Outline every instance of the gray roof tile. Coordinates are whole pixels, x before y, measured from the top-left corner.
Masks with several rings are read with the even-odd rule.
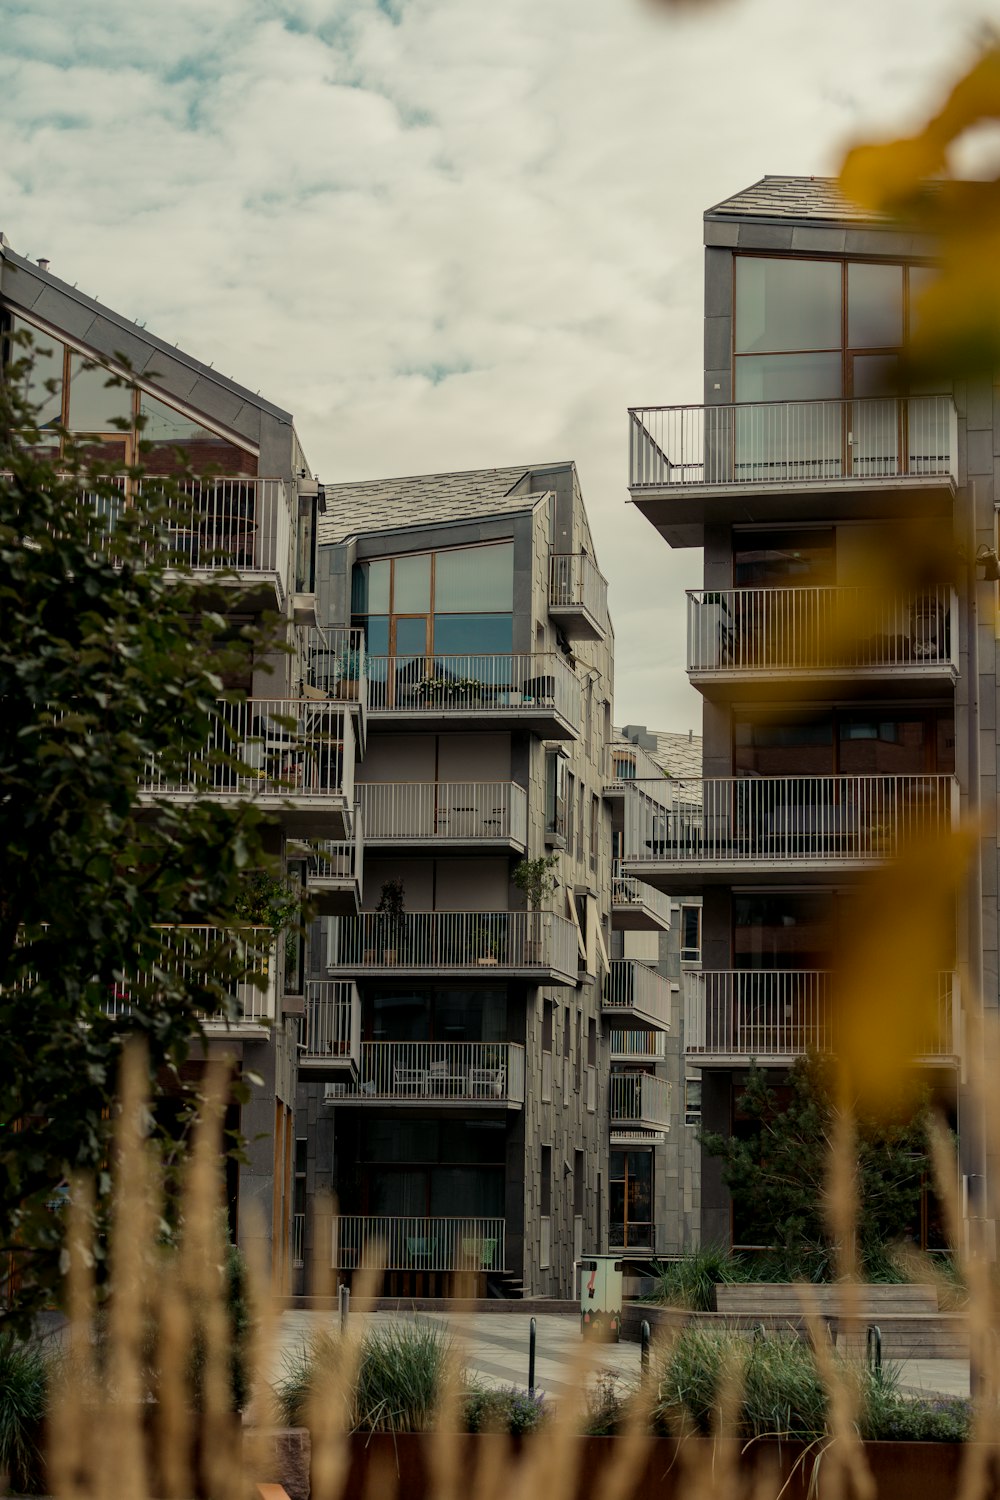
[[[327,513],[319,519],[319,544],[333,544],[359,534],[525,512],[535,508],[544,490],[511,492],[536,469],[553,469],[559,465],[538,465],[431,474],[325,486]]]
[[[894,222],[890,216],[862,208],[841,196],[835,178],[768,175],[706,211],[705,218],[760,218],[788,220],[890,224]]]

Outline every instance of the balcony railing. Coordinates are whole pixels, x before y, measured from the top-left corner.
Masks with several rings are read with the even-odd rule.
[[[612,868],[612,907],[635,913],[637,923],[639,915],[648,913],[650,920],[641,925],[669,931],[671,923],[670,898],[638,878],[624,873],[624,861],[615,859]]]
[[[309,980],[305,987],[305,1009],[300,1031],[299,1066],[313,1072],[327,1068],[357,1070],[361,1053],[361,1020],[360,1001],[356,985],[348,980]]]
[[[524,1047],[512,1043],[366,1042],[361,1044],[360,1066],[356,1085],[342,1087],[339,1095],[356,1103],[382,1102],[468,1105],[472,1103],[499,1105],[524,1103]]]
[[[630,486],[631,491],[776,484],[824,484],[913,477],[957,481],[957,412],[949,396],[920,396],[907,398],[843,399],[630,409]]]
[[[206,982],[223,987],[231,998],[231,1011],[222,1007],[204,1018],[205,1026],[266,1027],[276,1018],[278,981],[274,936],[269,928],[253,927],[229,930],[205,926],[189,925],[157,929],[162,944],[157,967],[196,988]],[[105,1012],[112,1017],[130,1016],[138,992],[148,993],[154,982],[153,975],[139,971],[121,976],[105,1003]]]
[[[140,793],[152,797],[202,797],[261,801],[279,804],[290,801],[320,804],[334,798],[353,806],[355,749],[351,714],[334,704],[309,700],[256,698],[233,704],[221,702],[203,753],[188,757],[186,764],[168,772],[152,762],[140,780]]]
[[[487,977],[498,971],[555,973],[574,985],[577,980],[578,929],[570,921],[548,912],[418,912],[405,914],[399,921],[381,912],[332,919],[328,960],[329,969],[352,972],[394,969],[432,973],[462,971]]]
[[[863,776],[755,777],[634,783],[626,802],[625,839],[628,867],[718,864],[831,862],[879,862],[897,855],[910,841],[954,827],[958,813],[958,782],[950,775],[867,775]]]
[[[824,971],[770,970],[761,971],[689,971],[685,976],[685,1052],[693,1059],[787,1061],[807,1051],[836,1052],[838,1017],[834,974]],[[947,1058],[957,1053],[954,1022],[957,1009],[954,974],[939,974],[934,994],[913,999],[922,1016],[913,1053],[916,1058]]]
[[[369,705],[372,712],[392,711],[432,716],[451,713],[461,717],[483,714],[517,717],[541,710],[552,712],[576,729],[581,717],[581,685],[563,658],[555,653],[438,655],[368,657]]]
[[[606,980],[602,1007],[608,1025],[633,1026],[641,1025],[663,1031],[669,1031],[672,993],[670,983],[651,967],[633,959],[612,960]]]
[[[524,788],[512,782],[455,783],[415,782],[407,783],[358,783],[357,793],[369,842],[412,843],[474,843],[493,842],[512,843],[525,848],[527,836],[527,798]]]
[[[304,1264],[305,1224],[305,1213],[293,1213],[292,1218],[292,1263],[294,1267],[301,1268]]]
[[[612,1128],[618,1130],[632,1126],[647,1129],[662,1130],[669,1127],[670,1083],[647,1073],[612,1072],[609,1081],[609,1114]]]
[[[591,636],[603,636],[608,628],[607,595],[607,582],[586,553],[551,554],[550,560],[549,597],[550,614],[567,619],[569,634],[577,633],[580,626],[588,626],[586,633]]]
[[[343,1270],[365,1268],[393,1270],[464,1271],[503,1270],[505,1263],[505,1223],[502,1218],[462,1217],[342,1216],[333,1220],[333,1268]]]
[[[612,1060],[627,1059],[655,1062],[666,1057],[666,1033],[662,1031],[640,1030],[626,1030],[610,1029],[609,1034],[609,1047]]]
[[[665,778],[665,773],[647,751],[635,745],[612,743],[605,747],[604,780],[605,794],[622,791],[635,779]]]
[[[304,636],[305,674],[309,687],[333,699],[360,704],[363,710],[367,708],[368,696],[367,656],[363,631],[357,628],[335,628],[311,627]]]
[[[727,675],[760,672],[892,672],[923,673],[947,668],[957,673],[958,628],[956,595],[950,587],[938,586],[913,594],[857,587],[761,588],[718,591],[688,591],[688,671],[693,674]]]

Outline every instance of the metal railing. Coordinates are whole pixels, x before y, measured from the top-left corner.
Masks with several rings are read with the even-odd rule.
[[[666,1033],[661,1030],[625,1030],[611,1029],[608,1034],[611,1059],[641,1059],[654,1061],[666,1058]]]
[[[346,1066],[353,1064],[356,1069],[359,1064],[361,1049],[361,1009],[357,986],[348,980],[308,980],[305,984],[305,1006],[299,1041],[300,1060],[307,1062],[331,1062],[341,1059]]]
[[[293,575],[294,500],[289,487],[283,480],[240,476],[170,481],[169,499],[165,494],[163,480],[151,475],[135,482],[135,493],[144,500],[166,503],[169,512],[160,529],[164,553],[195,572],[233,571],[241,574],[277,575],[284,591],[290,588]]]
[[[368,701],[368,682],[367,659],[364,632],[356,627],[310,627],[304,634],[305,677],[309,687],[334,699],[361,704],[365,709]]]
[[[202,754],[189,756],[183,766],[167,772],[152,761],[140,779],[139,792],[152,796],[194,796],[257,799],[342,799],[353,807],[355,750],[350,713],[331,703],[309,700],[256,698],[233,704],[220,701],[209,737]]]
[[[364,816],[367,840],[401,842],[412,841],[510,841],[525,845],[527,837],[527,798],[524,788],[512,782],[455,783],[416,782],[408,783],[357,783],[357,794]]]
[[[346,1092],[353,1098],[371,1102],[387,1101],[427,1103],[450,1102],[495,1104],[524,1102],[524,1047],[507,1043],[363,1042],[357,1084]]]
[[[433,714],[452,712],[458,715],[486,712],[518,714],[539,707],[557,713],[572,726],[578,726],[581,718],[581,685],[563,657],[553,653],[436,655],[368,656],[369,708],[374,712],[389,710]]]
[[[292,1262],[294,1267],[299,1268],[304,1265],[305,1221],[305,1213],[293,1213],[292,1218]]]
[[[502,1270],[505,1264],[505,1221],[500,1217],[446,1217],[340,1216],[333,1220],[332,1254],[334,1269],[368,1268],[394,1270],[459,1271]]]
[[[672,992],[670,982],[648,965],[633,959],[612,959],[606,981],[602,1007],[613,1025],[615,1012],[622,1012],[621,1021],[628,1020],[626,1012],[642,1017],[659,1030],[669,1030]]]
[[[666,778],[665,773],[647,751],[635,745],[612,743],[605,746],[604,761],[604,791],[623,789],[636,779]]]
[[[306,845],[309,857],[307,885],[320,890],[325,886],[355,886],[359,892],[363,889],[365,832],[364,814],[359,804],[354,807],[351,839],[338,841],[326,840],[315,840]]]
[[[354,971],[395,967],[436,972],[451,970],[519,970],[556,971],[576,982],[578,944],[575,924],[550,912],[479,912],[410,912],[397,920],[382,912],[331,918],[328,963],[330,968]]]
[[[957,595],[949,586],[930,587],[918,593],[834,586],[688,591],[688,672],[727,674],[734,672],[848,669],[852,671],[949,667],[957,671],[958,628]]]
[[[685,1051],[690,1057],[750,1058],[793,1058],[806,1051],[836,1052],[838,1015],[834,975],[827,971],[773,970],[692,971],[685,974]],[[938,975],[934,994],[913,997],[913,1010],[921,1015],[914,1057],[934,1058],[953,1056],[957,1049],[953,1027],[956,1010],[955,975],[947,971]]]
[[[277,1012],[278,977],[274,935],[268,927],[252,927],[230,930],[207,926],[187,925],[157,929],[161,944],[158,966],[164,973],[179,977],[194,988],[206,982],[221,985],[230,996],[235,1016],[231,1025],[248,1024],[256,1026],[273,1022]],[[116,982],[104,1005],[105,1013],[113,1017],[130,1016],[137,990],[147,994],[155,984],[154,975],[138,969],[133,973],[124,973]],[[205,1024],[230,1023],[230,1013],[223,1007],[205,1016]]]
[[[549,609],[554,612],[584,610],[602,631],[608,627],[607,597],[607,582],[588,555],[582,552],[569,554],[550,554],[549,595]]]
[[[927,477],[957,481],[957,412],[951,396],[919,396],[907,398],[838,399],[630,409],[629,486],[631,490],[779,483],[809,483]]]
[[[639,907],[648,909],[660,922],[665,929],[669,928],[671,922],[670,897],[634,876],[625,874],[622,859],[612,861],[612,907]]]
[[[609,1080],[609,1116],[613,1126],[633,1124],[654,1129],[666,1128],[670,1122],[669,1108],[671,1091],[669,1082],[647,1073],[635,1072],[611,1072]]]
[[[952,775],[865,775],[796,777],[764,776],[634,783],[625,802],[625,841],[627,865],[818,861],[880,861],[895,856],[909,841],[954,827],[958,816],[958,781]]]

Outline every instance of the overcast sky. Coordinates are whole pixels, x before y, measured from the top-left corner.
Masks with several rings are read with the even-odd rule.
[[[700,701],[684,677],[684,588],[699,585],[700,554],[672,552],[627,504],[626,407],[701,401],[702,210],[767,173],[830,173],[845,142],[860,134],[896,133],[914,124],[966,60],[985,5],[954,0],[737,0],[678,16],[642,0],[21,0],[0,0],[0,227],[19,253],[51,258],[54,273],[292,411],[313,469],[328,481],[575,458],[610,593],[617,643],[616,721],[700,730]]]

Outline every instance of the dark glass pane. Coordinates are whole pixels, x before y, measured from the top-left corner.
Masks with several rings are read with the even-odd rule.
[[[504,1178],[502,1170],[494,1168],[454,1167],[434,1169],[430,1175],[430,1214],[435,1217],[502,1217],[504,1213]]]
[[[418,993],[377,995],[372,1002],[372,1039],[376,1041],[419,1041],[429,1039],[431,1034],[431,1016],[429,995]]]
[[[736,257],[735,349],[737,353],[838,348],[841,343],[841,271],[840,262]]]
[[[803,353],[763,356],[744,356],[737,359],[735,366],[735,398],[738,403],[781,401],[806,401],[840,397],[842,393],[842,356],[838,353]]]
[[[131,423],[132,407],[132,391],[126,386],[108,386],[109,372],[100,366],[88,369],[84,355],[71,353],[69,413],[67,425],[73,432],[92,433],[116,431],[113,419],[125,419]]]
[[[387,616],[368,616],[366,628],[366,644],[369,655],[376,656],[384,656],[388,654],[389,646],[389,620]]]
[[[388,559],[381,559],[361,565],[367,570],[368,611],[374,613],[388,613],[390,608],[390,592],[391,564]]]
[[[427,613],[430,609],[430,594],[431,560],[430,554],[420,554],[412,557],[399,557],[394,560],[393,597],[392,609],[394,614]]]
[[[738,588],[764,587],[778,585],[826,585],[835,582],[835,544],[833,530],[822,531],[738,533],[734,541],[734,585]]]
[[[30,350],[14,344],[8,347],[8,357],[13,361],[27,361],[30,366],[28,376],[22,387],[22,393],[37,411],[36,421],[39,426],[61,422],[64,344],[17,317],[11,321],[12,332],[19,329],[26,330],[31,335],[32,343]],[[45,389],[48,381],[54,381],[56,388],[53,393]]]
[[[842,721],[840,727],[840,769],[843,774],[887,774],[920,775],[927,770],[929,741],[932,737],[932,726],[921,718],[889,720],[884,718],[876,720],[852,716]]]
[[[848,345],[854,348],[900,347],[903,341],[903,274],[901,266],[852,262],[848,267]]]
[[[936,268],[912,266],[908,270],[908,282],[909,324],[908,335],[911,339],[920,328],[920,305],[921,299],[931,285],[939,279],[940,273]]]
[[[418,618],[403,618],[395,620],[395,652],[397,656],[425,656],[427,647],[427,623],[424,617]]]
[[[198,475],[210,470],[221,475],[255,474],[257,470],[256,458],[229,441],[143,391],[140,396],[140,416],[145,419],[140,436],[142,444],[142,464],[150,473],[165,474],[180,472],[186,465]],[[176,450],[180,446],[184,451],[184,458],[179,459]]]
[[[773,894],[734,896],[734,967],[743,970],[779,969],[794,970],[814,970],[828,967],[834,949],[831,906],[828,895]]]
[[[434,615],[434,651],[442,655],[479,653],[486,654],[511,652],[512,646],[512,616],[502,614]]]
[[[435,564],[435,611],[453,613],[476,610],[513,610],[513,543],[437,552]]]

